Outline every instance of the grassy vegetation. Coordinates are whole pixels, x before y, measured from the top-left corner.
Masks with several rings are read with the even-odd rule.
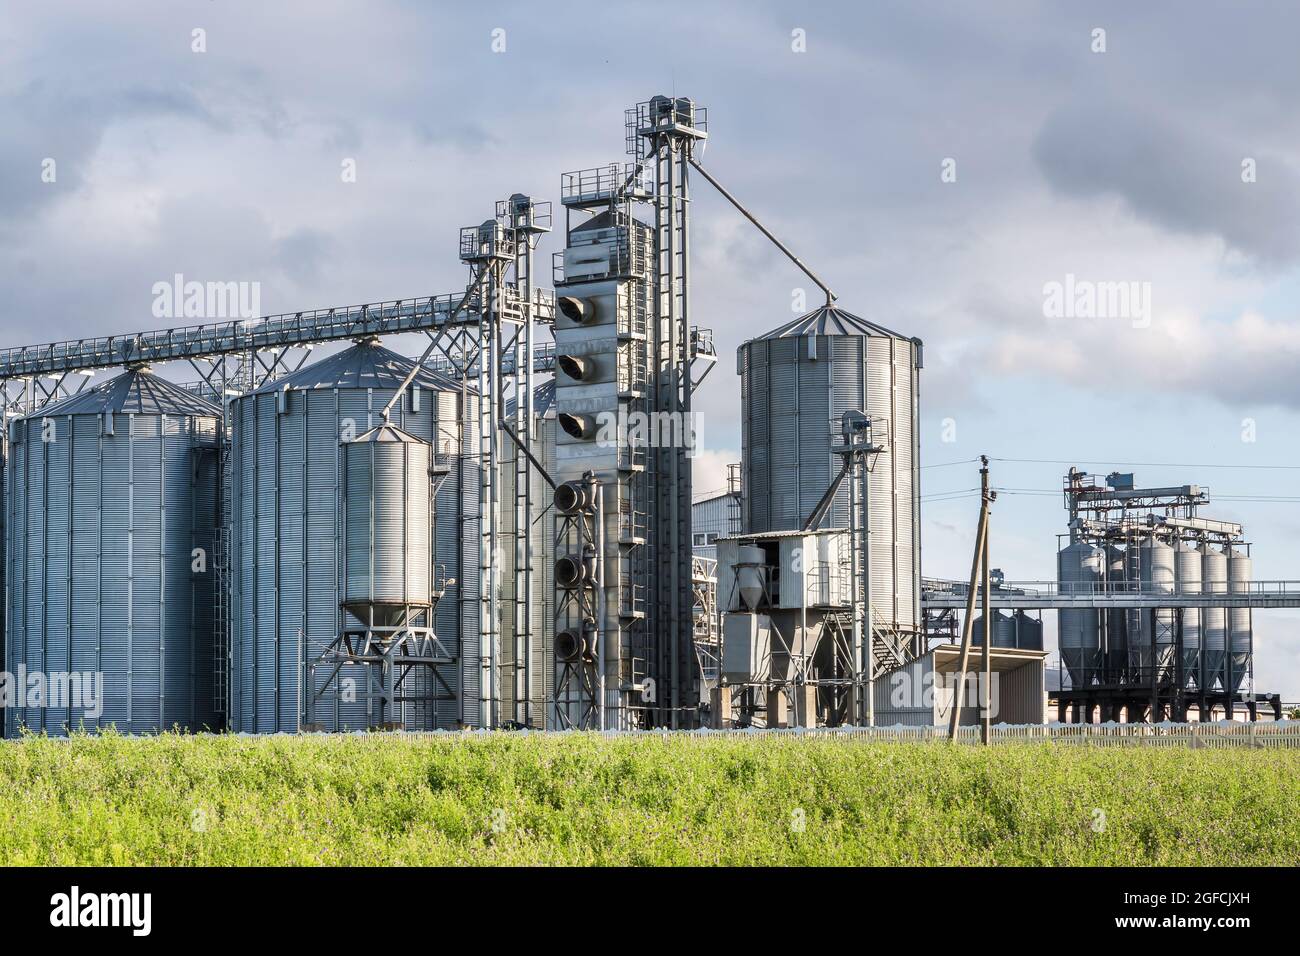
[[[422,738],[395,736],[126,738],[110,735],[58,742],[38,738],[0,744],[0,862],[7,864],[1153,864],[1294,864],[1300,860],[1300,751],[1182,750],[1014,745],[983,749],[942,744],[878,744],[836,739],[481,736]]]

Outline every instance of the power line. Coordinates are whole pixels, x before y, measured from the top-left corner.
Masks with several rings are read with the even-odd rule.
[[[990,457],[990,461],[1009,463],[1023,463],[1065,465],[1082,465],[1114,467],[1157,467],[1207,469],[1286,470],[1300,471],[1300,465],[1247,464],[1215,463],[1157,462],[1132,462],[1076,459],[1072,460],[1062,460]]]
[[[1282,503],[1300,503],[1300,495],[1288,495],[1272,493],[1260,494],[1214,494],[1212,501]],[[1003,495],[1038,496],[1048,496],[1054,497],[1062,495],[1062,489],[1028,488],[994,486],[994,490]],[[979,492],[978,488],[970,489],[954,489],[929,493],[921,496],[921,501],[950,500],[975,494]]]

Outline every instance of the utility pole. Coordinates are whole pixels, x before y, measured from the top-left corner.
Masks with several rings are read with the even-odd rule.
[[[985,685],[983,697],[982,741],[987,744],[989,739],[989,696],[990,644],[991,640],[989,587],[990,575],[987,558],[988,527],[991,503],[996,499],[996,493],[989,488],[988,457],[981,455],[981,505],[976,534],[962,637],[960,663],[954,691],[950,727],[950,740],[955,741],[960,723],[962,700],[967,678],[976,597],[978,589],[983,591],[982,603],[984,636],[983,667],[985,674]],[[981,571],[983,583],[980,588]]]
[[[990,743],[991,731],[991,640],[992,632],[990,599],[991,580],[989,546],[989,523],[986,515],[982,547],[982,562],[983,568],[982,601],[983,637],[982,668],[983,672],[981,704],[981,742],[986,746]],[[982,470],[982,496],[988,496],[988,471],[986,463]]]

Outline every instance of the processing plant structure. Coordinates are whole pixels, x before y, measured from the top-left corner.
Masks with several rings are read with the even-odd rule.
[[[1060,661],[1065,672],[1058,706],[1091,716],[1095,707],[1104,721],[1121,717],[1184,720],[1193,706],[1203,721],[1216,709],[1226,713],[1237,702],[1254,698],[1252,608],[1247,604],[1228,606],[1212,603],[1214,594],[1251,595],[1252,571],[1251,547],[1241,524],[1213,519],[1199,513],[1209,501],[1208,491],[1197,485],[1145,488],[1135,486],[1133,474],[1113,473],[1102,479],[1075,468],[1066,475],[1063,489],[1069,529],[1058,555],[1058,588],[1063,595],[1098,599],[1093,606],[1059,610]],[[1151,607],[1105,607],[1108,595],[1125,592],[1150,594]]]
[[[624,113],[625,160],[561,175],[562,247],[552,258],[552,291],[536,284],[538,242],[558,226],[550,204],[516,192],[458,235],[466,288],[443,294],[0,351],[4,670],[21,674],[102,674],[102,708],[25,698],[4,708],[4,732],[226,730],[250,733],[453,728],[628,729],[942,722],[953,699],[901,703],[889,694],[890,677],[951,675],[964,656],[941,627],[967,599],[959,587],[920,578],[919,341],[839,308],[833,291],[700,164],[707,112],[688,98],[657,96]],[[1062,658],[1080,706],[1146,693],[1128,719],[1237,694],[1250,667],[1250,612],[1158,604],[1167,587],[1235,590],[1250,574],[1241,528],[1196,517],[1197,491],[1100,486],[1071,475],[1071,540],[1061,553],[1061,586],[1050,599],[998,582],[990,624],[992,663],[1009,689],[1002,719],[1041,722],[1044,703],[1042,625],[1024,609],[1061,607]],[[824,305],[739,345],[743,445],[733,526],[693,554],[691,475],[695,391],[717,361],[711,332],[692,323],[689,184],[698,173],[825,293]],[[425,336],[428,345],[414,358],[385,346],[391,336]],[[186,368],[186,384],[160,378],[159,366]],[[1116,595],[1152,606],[1099,610]],[[311,362],[316,345],[342,348]]]

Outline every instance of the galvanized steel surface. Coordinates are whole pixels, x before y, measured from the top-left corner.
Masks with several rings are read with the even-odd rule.
[[[428,606],[431,598],[430,567],[432,560],[430,488],[431,446],[393,426],[381,426],[343,446],[345,533],[346,547],[344,605],[362,624],[399,624],[403,613],[412,606]]]
[[[876,458],[871,472],[869,513],[872,602],[878,618],[908,632],[918,625],[920,584],[918,395],[919,391],[918,344],[837,309],[819,309],[769,334],[742,344],[737,355],[742,384],[743,532],[799,529],[841,467],[831,448],[839,439],[839,421],[846,410],[862,410],[879,424],[874,436],[888,448]],[[838,492],[822,526],[848,528],[850,490],[846,483]]]
[[[1228,651],[1230,666],[1224,668],[1223,676],[1229,690],[1235,691],[1240,689],[1250,667],[1253,637],[1252,630],[1252,611],[1248,608],[1231,608],[1228,612]],[[1252,560],[1244,550],[1235,547],[1230,549],[1227,557],[1229,589],[1231,593],[1248,592],[1252,578]]]
[[[1182,653],[1181,670],[1184,686],[1194,685],[1203,688],[1203,678],[1200,672],[1201,654],[1201,610],[1194,608],[1183,608],[1182,613]],[[1176,586],[1180,592],[1202,592],[1202,554],[1196,546],[1188,543],[1181,543],[1177,549],[1175,562]]]
[[[12,425],[6,489],[9,597],[6,666],[31,671],[103,673],[102,714],[88,717],[86,707],[18,707],[6,712],[6,734],[13,734],[20,725],[57,735],[79,726],[145,733],[180,727],[196,730],[217,727],[212,690],[214,640],[213,603],[214,590],[213,545],[217,516],[216,407],[138,369]]]
[[[1059,611],[1059,644],[1062,661],[1074,685],[1079,686],[1095,676],[1101,662],[1100,633],[1100,615],[1094,607]],[[1058,552],[1058,579],[1062,593],[1093,594],[1101,577],[1100,566],[1101,554],[1086,542],[1074,542]]]
[[[361,729],[370,720],[363,695],[367,678],[361,665],[346,665],[331,682],[332,667],[317,668],[314,687],[306,688],[305,670],[341,631],[347,534],[343,519],[343,454],[341,445],[379,424],[380,413],[412,365],[408,359],[368,341],[232,402],[232,637],[231,722],[236,729],[251,732],[299,731],[310,704],[312,721],[328,730]],[[468,389],[434,374],[421,372],[403,399],[393,409],[391,422],[421,441],[434,443],[436,457],[452,470],[435,498],[435,559],[455,581],[435,611],[435,632],[458,664],[443,670],[452,692],[442,691],[435,705],[406,701],[395,716],[411,728],[457,727],[465,717],[460,708],[465,698],[477,700],[477,534],[466,524],[477,520],[477,463],[461,453],[472,444],[472,415],[462,415],[463,404],[475,402]],[[413,673],[412,696],[422,696],[432,679],[425,673]]]

